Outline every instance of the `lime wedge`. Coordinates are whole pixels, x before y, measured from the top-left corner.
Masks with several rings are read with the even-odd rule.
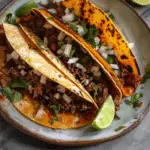
[[[110,126],[113,120],[114,120],[115,112],[115,105],[113,101],[112,96],[108,96],[108,97],[98,112],[97,116],[96,117],[93,121],[92,123],[92,127],[98,130],[102,130]]]
[[[38,4],[34,2],[36,1],[33,0],[31,0],[29,1],[16,10],[16,16],[19,17],[23,16],[30,13],[31,9],[36,8],[38,8]]]
[[[149,5],[150,4],[150,0],[131,0],[132,2],[137,4],[145,6],[143,5]]]

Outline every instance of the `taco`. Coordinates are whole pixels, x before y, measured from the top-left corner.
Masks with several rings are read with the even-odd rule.
[[[79,89],[71,82],[56,68],[45,58],[40,54],[38,49],[32,43],[21,30],[21,29],[15,26],[8,24],[4,24],[0,28],[0,38],[1,36],[0,45],[0,83],[3,89],[2,92],[7,98],[11,100],[16,109],[20,112],[25,116],[35,122],[45,126],[57,129],[79,128],[88,124],[93,120],[97,111],[97,107],[95,102],[89,100],[85,100],[81,90]]]
[[[20,26],[22,30],[45,57],[59,70],[69,78],[76,83],[81,83],[85,90],[86,91],[87,91],[98,106],[100,108],[108,96],[108,95],[112,95],[116,108],[116,110],[118,110],[121,102],[122,95],[120,90],[117,86],[113,80],[113,79],[108,77],[108,73],[103,67],[99,66],[97,62],[87,53],[81,45],[74,40],[73,41],[72,37],[67,35],[58,28],[55,27],[46,20],[38,10],[34,10],[28,15],[24,16],[19,19]],[[69,77],[68,74],[72,74]],[[50,39],[47,38],[50,37]],[[57,59],[57,64],[56,62]]]
[[[66,34],[71,35],[72,38],[82,45],[85,49],[95,60],[99,65],[104,67],[109,73],[109,76],[111,76],[122,91],[124,96],[129,96],[133,94],[138,86],[141,80],[139,69],[136,60],[131,51],[127,42],[115,25],[105,12],[87,0],[65,0],[56,3],[52,3],[46,7],[49,11],[43,10],[39,10],[45,19],[51,24],[65,32]]]

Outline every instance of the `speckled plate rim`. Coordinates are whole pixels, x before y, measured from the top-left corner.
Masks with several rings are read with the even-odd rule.
[[[142,121],[150,110],[150,102],[145,110],[142,114],[140,118],[132,123],[132,125],[116,135],[106,138],[95,140],[88,141],[90,140],[84,141],[67,141],[59,140],[59,141],[49,138],[45,137],[41,135],[31,131],[22,126],[21,123],[16,123],[18,122],[13,119],[12,119],[6,111],[2,109],[0,109],[0,113],[2,117],[16,128],[22,132],[35,138],[48,143],[51,144],[61,145],[68,146],[82,146],[92,144],[103,143],[108,141],[113,140],[122,136],[128,133],[137,127]],[[118,0],[121,2],[133,11],[135,14],[141,21],[144,24],[150,34],[150,29],[146,23],[138,13],[127,3],[123,0]],[[0,12],[0,16],[10,7],[18,0],[12,0],[8,5],[4,7],[2,11]]]

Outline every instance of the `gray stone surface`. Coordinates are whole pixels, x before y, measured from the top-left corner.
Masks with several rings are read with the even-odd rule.
[[[61,146],[49,145],[24,134],[17,130],[9,124],[2,118],[0,116],[0,150],[50,150],[78,150],[150,150],[150,129],[149,131],[150,126],[150,122],[149,117],[150,119],[150,112],[146,117],[145,119],[140,126],[128,134],[120,138],[113,141],[102,144],[88,146],[86,147],[65,147]],[[148,7],[138,7],[134,8],[144,19],[150,27],[150,6],[146,6]],[[6,4],[12,0],[0,0],[0,9],[4,8]]]

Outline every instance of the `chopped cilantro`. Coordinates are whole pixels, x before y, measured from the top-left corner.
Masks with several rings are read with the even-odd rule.
[[[39,46],[41,47],[43,45],[43,41],[41,39],[37,39],[36,42],[38,45]]]
[[[7,87],[3,89],[2,92],[4,96],[5,96],[14,103],[18,102],[18,101],[22,100],[22,97],[21,93],[17,92],[9,87]]]
[[[26,79],[25,78],[21,78],[19,79],[13,80],[11,83],[11,87],[14,88],[28,88],[28,83]]]
[[[100,86],[96,85],[93,87],[94,91],[94,96],[95,98],[98,94],[99,87]]]
[[[58,41],[58,47],[61,48],[64,44],[64,42],[62,41]]]
[[[53,20],[53,17],[49,17],[49,18],[46,19],[48,20]]]
[[[61,54],[57,56],[57,58],[62,59],[64,55],[61,55]]]
[[[115,18],[113,14],[112,13],[108,16],[114,21],[115,19]]]
[[[145,69],[145,76],[144,74],[143,79],[141,83],[143,84],[147,82],[146,81],[150,78],[150,63],[148,63]]]
[[[69,24],[72,30],[76,32],[78,29],[77,24],[74,22],[73,22],[69,23]]]
[[[55,115],[58,115],[60,110],[60,105],[51,105],[50,107]]]
[[[112,56],[108,56],[107,61],[109,64],[113,64],[114,62],[114,60]]]
[[[81,22],[81,26],[83,27],[84,31],[84,35],[88,33],[87,25],[86,22]]]
[[[74,57],[73,56],[76,50],[74,49],[72,49],[70,53],[70,57]]]
[[[53,118],[52,119],[51,124],[52,126],[55,122],[60,120],[60,118],[61,117],[57,116]]]
[[[119,131],[127,126],[121,126],[117,128],[116,127],[115,132]]]
[[[7,23],[16,25],[16,18],[14,14],[10,13],[9,12],[6,16],[6,19],[5,20]]]
[[[125,100],[125,103],[128,105],[132,105],[133,108],[136,108],[137,107],[139,103],[139,99],[143,97],[143,94],[141,93],[134,93],[136,94],[132,95],[130,100]]]

